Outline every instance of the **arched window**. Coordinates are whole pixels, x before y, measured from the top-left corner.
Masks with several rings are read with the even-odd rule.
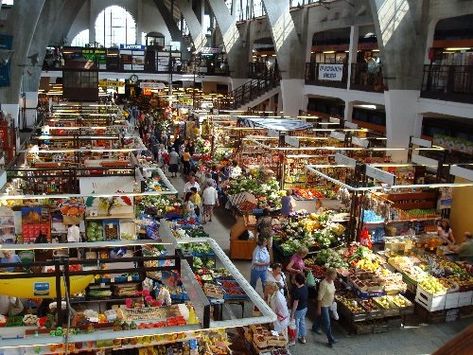
[[[89,28],[78,33],[74,38],[71,43],[71,46],[78,47],[83,47],[89,43]]]
[[[101,12],[99,14],[95,23],[96,42],[100,43],[105,47],[113,47],[122,44],[136,44],[136,24],[131,14],[123,8],[119,6],[114,5],[106,8]]]

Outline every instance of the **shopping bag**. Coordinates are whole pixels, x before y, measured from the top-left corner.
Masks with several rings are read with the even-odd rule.
[[[312,271],[308,271],[306,279],[306,284],[308,287],[312,287],[316,286],[316,281],[314,276],[313,275]]]
[[[288,326],[288,333],[289,343],[295,343],[297,336],[297,330],[295,320],[291,320]]]

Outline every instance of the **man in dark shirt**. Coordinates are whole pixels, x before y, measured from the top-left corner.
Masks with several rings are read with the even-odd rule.
[[[296,285],[293,289],[292,294],[293,303],[291,313],[291,320],[294,320],[296,324],[297,332],[298,339],[300,343],[305,344],[306,342],[306,327],[305,318],[307,313],[308,295],[308,289],[305,283],[305,277],[301,274],[295,274],[295,281]]]

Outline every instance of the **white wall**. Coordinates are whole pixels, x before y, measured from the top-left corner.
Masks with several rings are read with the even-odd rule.
[[[73,23],[67,37],[69,44],[77,34],[83,30],[89,28],[90,32],[90,42],[94,41],[95,37],[95,21],[99,13],[109,6],[116,5],[125,8],[133,17],[137,24],[137,43],[141,38],[141,32],[161,32],[165,37],[166,43],[171,42],[171,36],[163,19],[153,0],[88,0],[81,9]]]

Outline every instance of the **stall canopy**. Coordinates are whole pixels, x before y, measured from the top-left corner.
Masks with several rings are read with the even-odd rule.
[[[283,132],[302,130],[313,128],[313,125],[300,120],[292,119],[263,118],[251,117],[239,117],[239,124],[247,127],[261,128],[273,130]]]

